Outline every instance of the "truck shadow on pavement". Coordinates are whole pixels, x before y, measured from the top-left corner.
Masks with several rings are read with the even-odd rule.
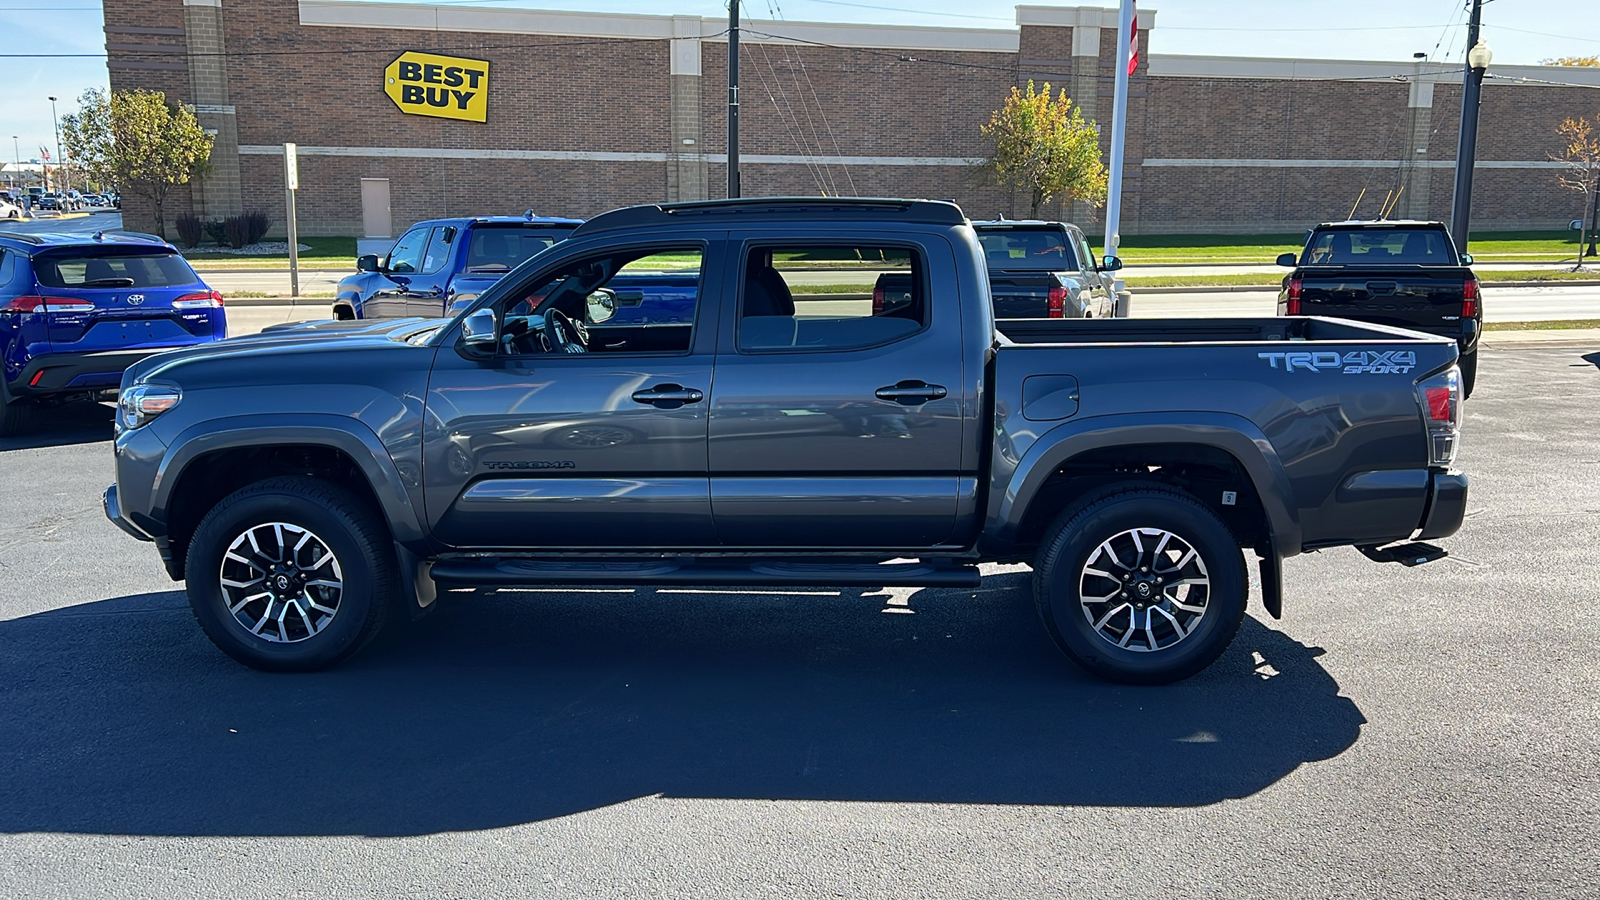
[[[0,831],[160,835],[408,835],[510,826],[653,797],[1031,805],[1196,806],[1257,793],[1306,763],[1333,757],[1355,744],[1365,719],[1316,659],[1322,652],[1248,619],[1228,655],[1200,676],[1166,688],[1126,688],[1092,680],[1061,657],[1035,619],[1023,574],[1001,574],[974,591],[925,590],[910,596],[911,615],[857,590],[800,595],[642,590],[525,592],[447,596],[447,607],[333,672],[270,676],[236,666],[204,640],[178,592],[136,594],[0,623]]]
[[[29,428],[22,434],[10,437],[0,437],[0,451],[53,447],[100,442],[112,440],[115,411],[112,405],[85,401],[77,401],[54,407],[34,410]]]

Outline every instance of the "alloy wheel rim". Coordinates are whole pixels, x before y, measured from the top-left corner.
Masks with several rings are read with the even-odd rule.
[[[254,637],[272,643],[297,643],[315,637],[330,625],[339,609],[345,587],[339,561],[325,541],[304,527],[281,521],[253,525],[235,537],[225,553],[218,575],[224,603],[236,622]]]
[[[1080,574],[1078,588],[1080,604],[1086,619],[1099,638],[1121,649],[1137,652],[1156,652],[1173,647],[1194,633],[1201,623],[1209,606],[1211,583],[1204,561],[1191,541],[1162,528],[1137,528],[1123,531],[1105,540],[1091,553]]]

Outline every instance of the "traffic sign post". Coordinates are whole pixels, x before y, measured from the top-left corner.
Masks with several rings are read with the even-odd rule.
[[[286,211],[287,233],[291,287],[291,296],[297,299],[299,294],[298,273],[298,251],[296,205],[296,192],[298,188],[297,144],[293,143],[284,143],[286,198]]]

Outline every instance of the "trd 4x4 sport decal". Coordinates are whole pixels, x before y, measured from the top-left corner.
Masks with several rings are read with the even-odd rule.
[[[1290,372],[1300,369],[1313,372],[1341,371],[1345,374],[1408,374],[1416,367],[1416,355],[1414,351],[1397,350],[1393,351],[1357,351],[1342,353],[1329,351],[1315,352],[1258,352],[1258,358],[1267,360],[1272,368]]]

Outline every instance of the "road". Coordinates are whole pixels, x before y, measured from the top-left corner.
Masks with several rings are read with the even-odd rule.
[[[1600,822],[1600,631],[1593,611],[1600,574],[1600,459],[1593,448],[1600,353],[1491,352],[1467,412],[1460,465],[1475,477],[1466,528],[1447,543],[1453,558],[1416,569],[1376,565],[1343,548],[1288,561],[1284,620],[1253,610],[1233,647],[1214,668],[1180,685],[1141,689],[1094,682],[1065,661],[1039,629],[1020,567],[989,567],[978,590],[858,591],[539,590],[447,595],[442,610],[332,673],[276,677],[240,669],[206,642],[151,547],[121,534],[101,516],[98,492],[111,475],[108,410],[84,404],[47,414],[41,435],[0,442],[0,893],[9,897],[998,897],[1592,897],[1592,843]]]

